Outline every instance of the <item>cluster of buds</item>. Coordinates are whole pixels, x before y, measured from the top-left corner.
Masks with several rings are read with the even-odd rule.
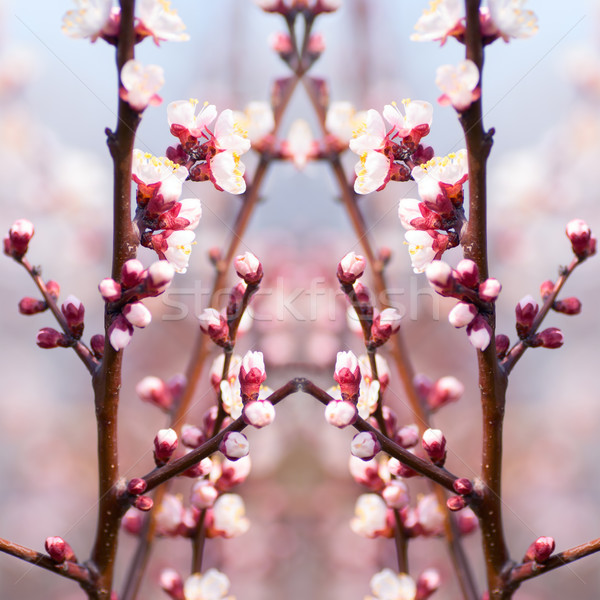
[[[562,332],[557,327],[550,327],[538,333],[534,333],[537,326],[536,318],[539,312],[539,305],[532,296],[527,295],[518,302],[515,308],[516,324],[517,333],[520,340],[525,340],[528,346],[535,347],[543,347],[551,349],[555,349],[562,346],[564,340]],[[581,305],[579,301],[575,298],[569,298],[564,301],[562,305],[558,303],[558,309],[567,314],[576,314],[580,311]],[[542,294],[544,286],[552,282],[545,282],[542,285]],[[572,308],[573,312],[569,312]],[[501,342],[505,342],[502,338]]]
[[[79,340],[83,334],[84,324],[85,308],[81,301],[71,294],[61,306],[61,312],[64,318],[65,328],[68,333],[62,333],[50,327],[44,327],[37,333],[36,342],[39,347],[46,349],[72,346],[75,340]],[[25,298],[20,301],[20,311],[23,313],[25,308],[24,303],[31,309],[30,302],[34,299]],[[40,308],[46,304],[41,301],[35,301],[36,305]],[[34,314],[37,310],[33,312],[25,312],[24,314]]]
[[[217,115],[216,106],[206,103],[196,115],[197,99],[171,102],[166,109],[171,134],[178,138],[179,144],[169,147],[166,152],[167,158],[184,170],[191,181],[211,181],[218,190],[240,195],[246,191],[246,185],[244,178],[245,166],[240,160],[240,156],[249,150],[251,146],[247,131],[243,129],[234,112],[228,108]],[[209,128],[216,118],[214,128]]]
[[[88,38],[93,42],[100,38],[113,45],[117,45],[120,31],[121,14],[120,7],[113,7],[113,0],[98,0],[91,4],[86,0],[75,0],[76,8],[68,11],[63,18],[62,31],[71,38]],[[185,26],[181,19],[168,3],[161,0],[145,0],[136,4],[135,23],[136,44],[150,36],[158,46],[161,41],[187,41],[189,36],[185,31]]]
[[[419,395],[429,410],[433,412],[450,403],[458,401],[462,396],[464,392],[464,386],[458,379],[453,376],[445,376],[434,382],[426,376],[422,374],[417,374],[414,379],[413,382]]]
[[[527,0],[514,0],[510,2],[503,0],[487,0],[487,5],[480,8],[479,18],[482,41],[485,46],[498,39],[502,39],[507,42],[511,39],[532,37],[537,31],[537,19],[534,13],[522,8]],[[459,42],[464,43],[466,29],[465,4],[457,0],[435,0],[418,20],[415,26],[415,33],[410,37],[414,41],[439,41],[442,45],[450,37],[456,38]]]
[[[428,102],[403,99],[404,115],[395,103],[387,105],[383,108],[383,116],[392,128],[388,130],[380,113],[373,109],[368,110],[363,121],[359,123],[349,143],[349,148],[361,158],[355,168],[356,177],[354,189],[357,194],[366,194],[383,189],[389,181],[408,181],[415,166],[425,163],[435,155],[433,149],[420,144],[421,139],[429,133],[432,120],[433,108]]]
[[[242,416],[246,423],[256,428],[262,428],[272,423],[275,417],[275,410],[273,404],[267,399],[271,391],[261,385],[266,379],[266,375],[263,353],[248,351],[242,360],[238,377],[241,397],[243,405]]]
[[[403,226],[407,231],[405,237],[414,273],[422,273],[432,261],[440,259],[446,250],[458,245],[465,220],[463,207],[464,195],[463,186],[468,178],[467,150],[461,150],[444,157],[435,157],[423,164],[415,166],[411,172],[411,177],[417,182],[420,199],[404,198],[400,200],[398,214]]]
[[[184,582],[179,573],[172,569],[164,569],[160,575],[160,586],[169,596],[173,600],[202,600],[206,599],[215,600],[230,600],[234,597],[228,595],[230,584],[228,577],[223,573],[212,567],[203,573],[194,573],[187,578]]]
[[[160,259],[168,261],[177,272],[184,273],[187,269],[195,235],[193,231],[198,225],[202,213],[200,201],[196,198],[179,199],[182,193],[182,186],[189,174],[187,168],[165,157],[157,157],[136,149],[133,154],[132,180],[137,184],[136,197],[137,203],[135,222],[139,235],[141,245],[155,250]]]
[[[29,242],[34,234],[34,227],[32,223],[25,219],[19,219],[12,224],[9,230],[8,236],[3,241],[4,253],[16,260],[19,261],[24,257],[27,252]]]
[[[119,282],[111,278],[106,278],[100,282],[98,287],[103,298],[107,303],[108,312],[112,315],[112,321],[108,330],[109,340],[113,348],[118,351],[126,347],[129,343],[133,335],[133,327],[144,328],[151,322],[151,313],[140,300],[145,298],[156,296],[164,292],[170,284],[174,275],[174,268],[167,261],[158,261],[152,264],[148,269],[144,269],[142,263],[136,259],[130,259],[123,265]]]
[[[501,283],[493,277],[479,283],[479,273],[476,264],[468,259],[462,259],[454,270],[444,261],[434,261],[427,267],[426,274],[430,284],[438,293],[444,296],[458,298],[459,302],[449,313],[449,321],[456,328],[466,327],[467,334],[470,342],[475,348],[482,351],[486,349],[490,343],[492,332],[485,315],[497,298],[501,290]]]

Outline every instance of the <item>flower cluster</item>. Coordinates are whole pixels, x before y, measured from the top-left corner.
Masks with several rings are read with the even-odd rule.
[[[523,8],[527,0],[487,0],[487,6],[480,7],[480,29],[483,43],[488,44],[500,38],[507,42],[511,39],[532,37],[537,31],[537,19],[534,13]],[[426,9],[415,25],[415,33],[410,37],[414,41],[440,41],[442,46],[450,36],[463,43],[466,27],[464,3],[460,0],[431,0],[430,7]]]
[[[124,264],[121,273],[120,282],[107,278],[101,281],[98,287],[103,299],[108,303],[108,313],[112,315],[112,321],[108,329],[109,341],[115,350],[121,350],[128,345],[133,335],[133,327],[144,328],[151,322],[151,313],[140,300],[159,295],[170,285],[174,275],[174,270],[169,263],[162,261],[155,262],[148,269],[144,269],[142,263],[136,259],[131,259]]]
[[[193,181],[211,181],[217,189],[234,194],[245,193],[246,185],[244,178],[245,166],[240,160],[240,156],[249,150],[251,145],[247,131],[243,129],[234,112],[228,108],[217,115],[216,106],[206,103],[196,115],[196,109],[199,102],[195,99],[171,102],[167,108],[167,115],[171,133],[179,139],[179,145],[167,148],[167,157],[189,171],[189,178]],[[216,120],[213,130],[208,127]]]
[[[463,259],[454,270],[446,263],[442,261],[436,261],[427,266],[426,275],[430,284],[440,295],[457,298],[459,302],[449,314],[449,321],[456,328],[466,327],[467,334],[470,342],[475,348],[482,351],[487,348],[491,340],[492,331],[486,316],[490,311],[491,305],[497,298],[501,290],[501,284],[495,279],[489,278],[480,283],[477,265],[471,260]]]
[[[202,212],[200,201],[196,198],[180,199],[183,183],[188,176],[187,168],[176,163],[165,157],[157,157],[136,149],[133,155],[132,179],[137,185],[137,207],[135,221],[142,245],[155,250],[160,259],[168,261],[178,273],[186,273],[195,236],[193,231],[198,225]]]
[[[100,38],[116,46],[119,36],[121,15],[119,7],[114,6],[113,0],[75,0],[76,8],[67,12],[63,19],[62,31],[71,38],[88,38],[93,42]],[[185,25],[174,9],[170,8],[170,3],[163,0],[140,0],[136,5],[135,23],[136,43],[150,36],[158,46],[161,41],[187,41],[189,36],[185,31]]]
[[[356,177],[354,189],[357,194],[367,194],[384,188],[390,180],[397,181],[408,181],[411,177],[411,170],[416,166],[426,162],[433,157],[434,152],[432,148],[421,145],[419,141],[429,133],[432,120],[433,108],[428,102],[404,99],[402,103],[404,107],[404,115],[395,103],[384,106],[383,115],[371,108],[353,133],[349,146],[352,151],[359,155],[360,159],[355,168]],[[383,118],[389,123],[391,129],[387,129]]]
[[[448,249],[458,245],[465,220],[463,205],[464,198],[463,187],[468,178],[467,154],[465,149],[444,157],[435,157],[424,164],[416,166],[412,169],[411,176],[417,182],[420,199],[404,198],[400,200],[398,212],[402,224],[407,231],[405,237],[414,272],[422,273],[432,261],[440,259],[443,253]]]
[[[186,578],[185,582],[175,570],[171,569],[164,569],[160,575],[160,584],[162,589],[174,600],[235,600],[234,596],[227,595],[230,587],[230,582],[227,576],[223,573],[212,567],[203,573],[194,573]]]

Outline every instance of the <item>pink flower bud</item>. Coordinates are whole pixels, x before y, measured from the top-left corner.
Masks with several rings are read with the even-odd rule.
[[[193,425],[183,424],[181,431],[181,441],[184,446],[194,449],[198,447],[206,441],[206,437],[200,428]]]
[[[359,282],[354,285],[354,291],[359,303],[366,306],[371,306],[371,293],[368,287]]]
[[[341,389],[342,399],[356,403],[358,398],[361,375],[360,370],[356,356],[350,351],[348,352],[338,352],[335,368],[334,379],[339,384]]]
[[[456,270],[460,283],[465,286],[472,289],[477,287],[479,282],[479,274],[477,266],[474,261],[467,259],[463,259],[457,264]]]
[[[49,295],[56,300],[57,300],[60,294],[60,286],[57,282],[53,280],[50,280],[46,282],[46,288],[48,292]]]
[[[431,568],[432,569],[427,569],[420,574],[417,580],[417,592],[415,600],[426,600],[440,587],[441,579],[439,572],[435,569]]]
[[[212,436],[218,413],[218,409],[217,406],[213,405],[204,413],[203,418],[203,430],[208,438]]]
[[[59,347],[69,347],[70,342],[68,337],[54,329],[49,327],[41,328],[36,337],[36,343],[40,348],[49,349]]]
[[[392,432],[396,430],[397,424],[397,416],[395,412],[387,406],[381,406],[383,420],[385,425],[386,432]]]
[[[60,565],[66,561],[77,562],[76,556],[68,543],[61,537],[56,536],[54,537],[48,537],[45,541],[45,547],[51,559]]]
[[[247,352],[242,361],[238,378],[240,383],[241,389],[242,399],[245,403],[250,400],[257,400],[261,384],[266,380],[266,375],[263,356],[262,352]]]
[[[158,378],[153,376],[146,376],[136,386],[135,390],[140,399],[146,402],[148,402],[164,410],[168,410],[172,407],[173,401],[172,395],[165,382]]]
[[[552,327],[544,330],[536,335],[530,344],[535,347],[540,346],[550,349],[556,349],[561,347],[564,342],[564,337],[560,329]]]
[[[85,309],[81,301],[71,294],[61,306],[61,310],[74,337],[79,338],[83,332]]]
[[[424,374],[420,373],[415,375],[413,379],[413,383],[417,392],[422,400],[426,400],[429,394],[433,388],[433,381],[428,377]]]
[[[381,450],[381,445],[376,436],[370,432],[361,432],[355,435],[351,443],[351,454],[363,460],[370,460],[376,456]]]
[[[450,312],[448,316],[449,323],[457,328],[465,327],[471,323],[478,313],[477,309],[473,304],[465,302],[459,302]]]
[[[543,536],[535,540],[529,547],[523,559],[523,562],[535,561],[540,564],[541,564],[547,561],[554,551],[555,547],[555,542],[553,538]]]
[[[437,429],[433,429],[429,428],[423,433],[422,440],[422,445],[425,451],[433,463],[442,466],[446,457],[446,440],[441,430]]]
[[[488,278],[483,282],[479,286],[479,296],[483,301],[490,302],[494,302],[497,298],[502,288],[500,282],[496,279],[492,278]]]
[[[230,343],[229,334],[229,327],[226,319],[214,308],[206,308],[200,316],[198,317],[201,329],[204,333],[208,334],[211,340],[216,344],[222,347],[226,346]]]
[[[205,458],[182,473],[182,475],[194,479],[200,477],[206,476],[211,472],[212,468],[212,462],[210,458]],[[185,454],[187,454],[193,450],[188,449]]]
[[[132,478],[128,483],[127,487],[127,491],[134,496],[138,496],[142,494],[146,491],[147,487],[147,483],[144,479],[140,478]]]
[[[125,348],[129,343],[133,335],[133,327],[122,315],[118,315],[110,325],[108,331],[109,341],[114,350],[119,351]]]
[[[395,458],[391,458],[388,462],[388,468],[391,474],[404,478],[409,478],[417,476],[418,474],[417,472],[402,463]]]
[[[20,219],[15,221],[9,230],[9,235],[4,241],[4,252],[8,255],[18,260],[20,260],[26,253],[28,249],[28,244],[34,233],[34,228],[32,223],[25,219]]]
[[[473,490],[473,485],[469,479],[465,478],[457,478],[453,483],[453,488],[457,494],[464,495],[470,494]]]
[[[142,302],[132,302],[124,306],[122,312],[123,315],[131,325],[140,328],[145,328],[151,321],[152,317],[150,312]]]
[[[154,455],[155,463],[159,466],[165,464],[170,460],[178,445],[178,439],[177,434],[174,430],[169,428],[169,429],[160,429],[154,439]]]
[[[48,307],[45,301],[29,297],[23,297],[19,303],[19,310],[20,314],[27,315],[32,315],[40,313],[46,310]]]
[[[394,479],[382,490],[382,496],[389,508],[401,509],[408,505],[410,500],[409,495],[408,488],[405,483],[399,480]]]
[[[343,284],[354,284],[358,278],[362,276],[366,267],[366,260],[364,257],[353,252],[349,252],[338,264],[337,273],[338,280]]]
[[[116,301],[120,299],[121,295],[121,285],[112,278],[104,278],[98,286],[101,295],[105,301]]]
[[[279,32],[274,32],[269,38],[269,44],[272,50],[277,53],[284,57],[291,55],[293,52],[293,47],[292,42],[290,37],[287,33]]]
[[[466,502],[463,496],[452,496],[447,499],[446,504],[449,510],[454,512],[462,510],[466,506]]]
[[[538,314],[539,308],[538,304],[531,295],[527,295],[519,301],[515,309],[517,333],[518,332],[520,338],[526,337],[530,330],[535,318]]]
[[[464,385],[456,378],[452,376],[447,376],[441,378],[436,382],[427,398],[427,405],[432,410],[436,410],[445,405],[451,402],[455,402],[461,398],[464,392]]]
[[[492,331],[488,323],[481,315],[477,315],[475,319],[467,326],[467,333],[470,343],[478,350],[482,351],[487,348],[491,340]]]
[[[184,595],[183,591],[184,585],[181,576],[173,569],[164,569],[160,574],[159,581],[160,587],[170,596],[172,600],[184,600]]]
[[[238,317],[242,306],[242,302],[248,285],[244,282],[240,282],[235,286],[231,290],[227,307],[226,312],[228,317]]]
[[[253,400],[244,404],[242,412],[243,419],[247,424],[257,428],[262,428],[272,423],[275,417],[275,410],[271,402],[264,400]]]
[[[354,423],[358,416],[358,411],[356,405],[351,402],[339,400],[332,400],[327,404],[325,411],[325,419],[329,424],[339,428],[344,428]]]
[[[570,297],[559,301],[554,302],[552,308],[556,311],[568,315],[575,315],[580,313],[582,306],[581,302],[578,298],[574,297]]]
[[[457,516],[457,523],[459,531],[462,535],[467,535],[471,533],[477,529],[479,524],[478,520],[471,508],[467,507],[460,511]]]
[[[591,235],[591,231],[586,222],[580,219],[576,219],[568,222],[566,229],[566,234],[571,242],[573,251],[578,258],[582,260],[592,255],[596,252],[596,239]]]
[[[190,500],[191,504],[197,508],[202,509],[212,507],[219,494],[219,493],[212,483],[206,480],[200,480],[194,484]]]
[[[370,343],[377,347],[380,346],[389,340],[392,334],[399,332],[402,317],[396,309],[392,308],[388,308],[384,310],[374,318],[371,330],[371,336]]]
[[[259,283],[263,276],[263,269],[261,263],[255,255],[247,251],[244,255],[240,255],[235,258],[233,262],[233,265],[239,277],[243,279],[246,284],[251,285],[255,285]]]
[[[172,265],[167,260],[159,260],[150,265],[148,269],[148,278],[146,283],[150,292],[157,295],[163,292],[170,284],[174,277],[175,271]]]
[[[510,346],[510,340],[507,335],[502,334],[498,334],[495,338],[496,346],[496,352],[499,359],[504,358]]]
[[[445,295],[451,292],[455,285],[455,282],[452,268],[448,264],[441,260],[437,260],[430,263],[425,270],[425,274],[431,286],[440,294]]]
[[[139,510],[145,512],[150,511],[153,507],[153,501],[151,497],[141,495],[136,497],[132,505]]]
[[[125,514],[121,522],[122,528],[127,532],[133,535],[139,534],[142,528],[143,522],[142,516],[139,511],[132,507]]]
[[[550,280],[545,280],[540,286],[540,294],[543,300],[544,300],[550,295],[553,293],[555,283]]]
[[[308,53],[313,55],[318,56],[325,51],[325,42],[324,37],[321,33],[318,33],[310,35],[307,48]]]
[[[219,446],[219,451],[226,456],[229,460],[234,461],[248,455],[249,451],[249,443],[245,435],[239,432],[230,432],[223,437]]]
[[[411,448],[417,445],[420,438],[418,426],[415,423],[410,425],[404,426],[396,433],[395,440],[399,445],[406,449]]]
[[[124,288],[130,288],[140,284],[143,278],[144,268],[142,263],[136,259],[130,259],[124,263],[121,272],[121,283]]]

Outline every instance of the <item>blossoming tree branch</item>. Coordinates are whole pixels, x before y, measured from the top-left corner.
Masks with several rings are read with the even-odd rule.
[[[258,8],[280,16],[284,31],[274,35],[270,44],[290,73],[273,84],[270,103],[252,101],[243,112],[191,100],[170,100],[165,114],[172,143],[154,154],[137,149],[136,132],[146,110],[162,110],[163,69],[134,59],[138,43],[186,42],[186,25],[165,0],[79,0],[64,16],[63,32],[71,37],[115,46],[118,89],[117,127],[105,129],[114,177],[112,263],[97,288],[104,307],[104,331],[84,337],[85,307],[73,294],[60,299],[61,287],[31,262],[36,259],[33,222],[23,218],[10,225],[3,252],[27,272],[37,292],[17,304],[22,315],[48,314],[49,325],[40,329],[35,342],[43,349],[71,348],[89,373],[97,422],[98,495],[96,533],[88,548],[74,549],[62,536],[47,537],[43,552],[0,538],[1,551],[76,582],[91,600],[137,599],[152,552],[161,553],[159,537],[179,538],[188,542],[191,568],[173,565],[159,573],[158,584],[172,600],[231,600],[228,574],[202,565],[211,538],[242,536],[250,526],[242,496],[232,491],[250,475],[249,442],[243,432],[273,425],[276,405],[302,392],[324,405],[325,420],[334,427],[356,429],[350,448],[350,474],[366,491],[358,497],[350,527],[359,536],[394,539],[394,566],[370,574],[371,600],[425,600],[446,584],[434,567],[415,574],[410,562],[414,538],[445,538],[448,558],[464,599],[506,600],[526,581],[600,550],[600,538],[556,552],[551,535],[535,538],[522,556],[512,555],[504,532],[502,484],[504,414],[510,374],[528,348],[559,349],[564,341],[560,329],[543,325],[550,311],[576,316],[581,310],[581,301],[561,295],[571,273],[596,252],[596,241],[585,221],[575,218],[565,226],[570,248],[556,280],[541,282],[538,302],[529,289],[515,308],[516,338],[496,331],[496,307],[502,288],[488,263],[486,163],[492,149],[494,129],[486,129],[482,113],[484,53],[490,43],[522,43],[537,32],[537,19],[522,0],[434,0],[415,23],[412,41],[464,45],[465,61],[437,69],[440,110],[454,110],[464,132],[464,149],[442,157],[426,142],[433,126],[433,105],[428,101],[407,99],[359,112],[348,102],[330,102],[327,82],[310,74],[326,47],[314,24],[339,8],[342,0],[257,0]],[[362,250],[330,260],[354,327],[361,335],[364,355],[340,347],[328,387],[319,385],[300,372],[274,389],[266,386],[267,371],[261,350],[236,354],[237,335],[247,327],[249,308],[265,276],[260,258],[237,249],[258,203],[266,173],[283,160],[303,169],[309,161],[321,161],[330,169]],[[436,413],[462,397],[465,386],[453,375],[434,380],[415,372],[401,333],[401,314],[390,304],[386,270],[391,251],[374,247],[360,197],[406,181],[414,181],[419,197],[399,200],[398,248],[404,240],[415,273],[422,273],[437,294],[457,301],[448,316],[451,327],[464,328],[477,358],[481,407],[482,470],[476,475],[448,470],[445,463],[453,439],[434,426]],[[203,210],[197,197],[182,198],[184,181],[196,182],[242,199],[224,248],[210,251],[215,276],[210,301],[199,316],[198,338],[179,374],[166,381],[149,373],[135,386],[138,398],[165,414],[169,426],[147,435],[156,468],[129,478],[120,471],[118,434],[123,360],[135,331],[151,326],[152,314],[143,300],[163,294],[177,275],[193,268],[191,256]],[[321,130],[316,138],[305,121],[295,120],[285,138],[278,132],[293,96],[306,92]],[[207,370],[214,402],[199,423],[188,422],[191,402]],[[410,403],[410,415],[398,416],[385,400],[395,375]],[[463,547],[463,537],[481,531],[481,560],[473,565]],[[123,531],[138,538],[132,556],[120,556],[118,544]],[[116,560],[128,564],[121,590],[114,589]],[[136,256],[140,245],[156,253],[155,261],[145,266]],[[354,173],[346,172],[341,157],[349,151],[358,155]],[[241,157],[251,150],[259,157],[252,173],[247,172]],[[173,480],[189,481],[187,496],[172,493]],[[218,293],[236,273],[223,308]],[[476,573],[485,570],[485,590],[478,588]],[[424,483],[428,493],[416,495],[415,482]]]

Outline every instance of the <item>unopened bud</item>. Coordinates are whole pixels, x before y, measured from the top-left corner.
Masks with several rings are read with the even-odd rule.
[[[165,382],[157,377],[151,376],[146,376],[136,386],[135,390],[140,399],[155,405],[164,410],[168,410],[172,407],[173,399],[171,392]]]
[[[178,445],[178,439],[177,434],[174,430],[169,428],[170,429],[160,429],[154,439],[154,453],[155,463],[159,466],[165,464],[170,460]]]
[[[121,522],[122,528],[127,532],[133,535],[138,535],[141,531],[143,523],[142,516],[139,511],[132,507],[125,514]]]
[[[527,562],[534,561],[540,564],[546,562],[555,550],[555,543],[554,538],[543,536],[535,540],[529,547],[523,559],[523,562]]]
[[[517,332],[521,338],[526,337],[530,330],[535,318],[539,312],[539,307],[537,303],[531,295],[527,295],[519,301],[515,309],[516,319],[516,324]]]
[[[501,359],[505,356],[510,346],[510,340],[507,335],[502,334],[498,334],[495,338],[496,348],[497,357]]]
[[[350,285],[355,283],[357,279],[362,276],[366,267],[366,260],[364,257],[353,252],[350,252],[339,262],[337,270],[337,276],[340,283]]]
[[[260,385],[265,381],[267,376],[262,352],[251,352],[246,353],[243,358],[238,377],[241,389],[242,400],[245,402],[252,400],[257,400],[260,389]]]
[[[144,266],[138,259],[130,259],[125,262],[121,271],[121,283],[124,288],[130,288],[140,284],[143,278],[142,275],[144,272]]]
[[[531,342],[532,347],[536,347],[541,346],[550,349],[556,349],[561,347],[564,342],[564,337],[560,329],[552,327],[544,330],[536,335]]]
[[[478,350],[483,351],[487,348],[491,340],[492,332],[491,328],[485,318],[478,314],[473,321],[468,325],[466,330],[470,344]]]
[[[56,300],[57,300],[60,294],[60,286],[57,281],[52,280],[50,280],[46,282],[46,289],[49,295]]]
[[[131,340],[133,335],[133,327],[122,315],[118,315],[109,326],[108,333],[110,343],[114,350],[119,351],[125,348]]]
[[[263,269],[260,261],[255,255],[247,251],[244,255],[240,255],[235,258],[233,262],[233,265],[239,277],[243,279],[246,284],[251,285],[257,285],[261,280],[263,276]]]
[[[199,320],[201,330],[205,333],[209,335],[210,339],[216,344],[222,347],[226,346],[230,343],[229,332],[229,327],[226,319],[214,308],[206,308],[198,318]]]
[[[574,297],[570,297],[559,301],[555,301],[552,307],[555,311],[568,315],[576,315],[580,313],[582,306],[581,302],[578,298]]]
[[[387,308],[375,317],[372,324],[370,343],[378,348],[390,339],[391,335],[397,333],[400,329],[402,316],[395,308]]]
[[[151,510],[153,506],[153,499],[148,496],[143,496],[141,495],[136,497],[133,503],[134,507],[141,511],[146,512]]]
[[[596,253],[596,239],[592,236],[591,231],[586,222],[580,219],[576,219],[568,222],[566,229],[566,234],[571,242],[573,251],[578,258],[582,260]]]
[[[61,311],[65,318],[74,338],[80,338],[83,332],[84,326],[85,309],[81,301],[71,294],[61,306]]]
[[[403,482],[396,479],[392,479],[389,484],[386,485],[382,492],[382,496],[389,508],[401,509],[408,505],[410,499],[407,485]]]
[[[271,402],[264,400],[253,400],[244,404],[242,415],[245,423],[256,428],[262,428],[272,423],[275,417],[275,410],[273,405]]]
[[[361,377],[360,369],[356,356],[351,352],[338,352],[335,368],[334,378],[341,388],[342,399],[355,403],[358,399],[359,389]]]
[[[553,293],[555,284],[550,280],[545,280],[540,286],[540,294],[543,300],[544,300],[550,295]]]
[[[441,430],[437,429],[433,429],[429,428],[423,433],[422,440],[422,445],[425,451],[435,465],[442,466],[446,457],[446,440]]]
[[[469,479],[465,478],[457,478],[453,483],[453,488],[457,494],[464,495],[470,494],[473,490],[473,484]]]
[[[452,376],[446,376],[439,379],[434,385],[427,398],[427,405],[432,410],[436,410],[449,403],[457,401],[461,398],[464,392],[464,385],[456,378]]]
[[[182,578],[174,569],[165,569],[160,574],[159,583],[162,589],[170,596],[172,600],[184,600],[184,595],[183,591],[184,585]]]
[[[477,529],[479,524],[477,517],[471,508],[467,507],[460,511],[457,516],[457,523],[459,531],[462,535],[467,535],[471,533]]]
[[[45,541],[45,548],[52,560],[60,565],[66,561],[76,562],[77,560],[75,555],[71,547],[63,538],[56,536],[52,537],[48,537]]]
[[[20,314],[27,315],[32,315],[40,313],[46,310],[48,306],[44,300],[39,300],[34,298],[28,297],[23,297],[19,303],[19,310]]]
[[[460,328],[469,325],[478,314],[478,310],[473,304],[465,302],[460,302],[449,312],[448,319],[450,324],[456,328]]]
[[[350,401],[336,400],[332,400],[327,405],[325,409],[325,418],[329,424],[341,429],[353,424],[356,420],[358,416],[358,411],[356,405]]]
[[[70,341],[68,337],[62,333],[50,327],[41,328],[36,337],[36,343],[40,348],[49,349],[59,347],[67,347],[70,345]]]
[[[234,461],[248,455],[249,451],[249,443],[245,435],[239,432],[230,432],[224,436],[219,445],[219,451],[227,458],[232,461]]]
[[[148,277],[146,284],[150,292],[154,294],[162,293],[170,284],[174,277],[175,271],[172,265],[165,260],[160,260],[153,263],[148,269]]]
[[[419,430],[417,424],[412,424],[410,425],[404,426],[396,433],[395,440],[399,445],[406,449],[411,448],[417,445],[419,441]]]
[[[26,253],[28,249],[28,244],[34,233],[34,228],[32,223],[25,219],[20,219],[15,221],[9,230],[8,236],[4,241],[4,252],[8,255],[18,260],[20,260]]]
[[[455,285],[455,281],[452,268],[448,264],[441,260],[437,260],[430,263],[425,270],[425,274],[430,284],[434,290],[443,295],[449,294],[453,289]]]
[[[204,434],[201,429],[193,425],[183,424],[181,431],[181,435],[180,435],[182,444],[189,448],[195,449],[207,440]]]
[[[219,494],[213,484],[206,480],[200,480],[193,486],[190,500],[191,504],[197,508],[203,509],[212,507]]]
[[[352,455],[363,460],[370,460],[376,456],[381,450],[381,445],[376,436],[372,433],[363,431],[355,435],[351,443],[351,451]]]
[[[417,472],[402,463],[395,458],[391,458],[388,462],[388,469],[392,474],[405,479],[417,476],[418,474]]]
[[[463,259],[457,264],[456,270],[460,283],[465,286],[472,289],[477,287],[479,282],[479,273],[477,265],[474,261],[467,259]]]
[[[479,296],[483,301],[490,302],[494,302],[497,298],[502,288],[500,282],[496,279],[492,278],[488,278],[483,282],[479,286]]]
[[[144,328],[149,325],[152,319],[152,316],[150,312],[142,302],[133,302],[125,305],[122,310],[123,315],[131,325],[140,328]]]
[[[439,572],[435,569],[431,568],[432,569],[427,569],[420,574],[417,580],[417,593],[414,600],[426,600],[440,587],[441,579]]]
[[[450,511],[459,511],[466,507],[466,502],[464,497],[459,495],[460,496],[452,496],[447,499],[446,504]]]
[[[112,278],[104,278],[98,286],[101,295],[105,301],[109,301],[111,302],[119,300],[121,296],[121,285]]]
[[[137,496],[144,493],[147,488],[147,483],[144,479],[140,478],[132,478],[128,483],[127,487],[127,491],[131,494]]]

